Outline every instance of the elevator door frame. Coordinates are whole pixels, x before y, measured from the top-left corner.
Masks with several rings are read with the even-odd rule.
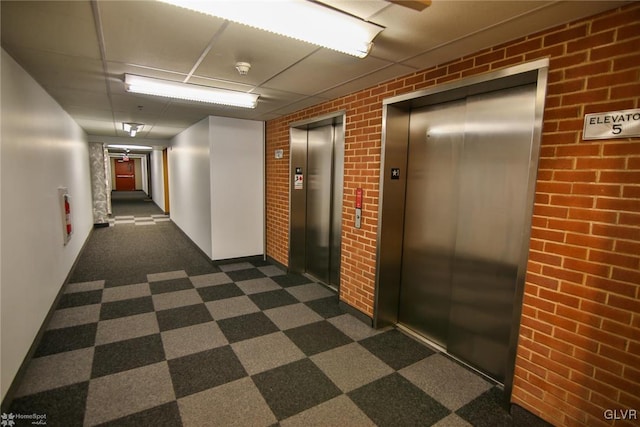
[[[290,124],[290,159],[289,169],[290,173],[289,198],[289,258],[288,271],[303,274],[307,273],[307,256],[306,252],[307,240],[307,190],[309,174],[307,160],[307,131],[329,125],[334,127],[334,138],[342,139],[337,144],[334,140],[334,150],[340,150],[339,156],[333,155],[331,176],[333,191],[331,210],[330,265],[337,263],[337,268],[334,272],[330,267],[328,285],[339,287],[340,279],[341,226],[342,218],[343,180],[344,158],[344,139],[345,109],[337,112]],[[294,179],[297,167],[302,167],[303,183],[303,190],[296,189]],[[336,169],[340,168],[342,173],[336,175]],[[340,203],[335,203],[336,199]]]
[[[536,84],[532,143],[529,163],[527,193],[527,205],[520,259],[517,270],[511,330],[504,385],[506,404],[510,399],[512,389],[527,262],[541,137],[549,60],[543,59],[442,85],[432,88],[383,100],[382,146],[381,155],[379,210],[378,217],[376,287],[373,321],[376,328],[398,324],[399,300],[401,279],[406,187],[406,171],[408,159],[409,121],[411,111],[418,108],[466,98],[471,96],[529,84]],[[400,177],[391,177],[391,168],[400,168]]]

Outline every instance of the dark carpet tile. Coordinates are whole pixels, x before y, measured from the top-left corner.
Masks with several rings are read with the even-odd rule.
[[[14,399],[10,407],[9,412],[15,414],[22,414],[29,415],[33,414],[42,415],[46,415],[45,423],[41,425],[54,426],[82,426],[84,419],[86,402],[89,382],[83,382]],[[15,423],[15,427],[32,425],[32,421]]]
[[[391,330],[360,341],[360,344],[394,369],[398,370],[417,362],[435,353],[435,352],[411,338],[396,330]]]
[[[93,361],[92,372],[91,377],[94,378],[144,366],[165,360],[165,356],[162,342],[160,334],[155,334],[142,337],[96,346]]]
[[[222,271],[220,268],[212,264],[208,263],[208,260],[204,260],[207,262],[197,263],[193,263],[185,265],[181,269],[185,270],[189,276],[193,276],[214,273]]]
[[[513,421],[513,426],[530,427],[553,427],[553,425],[545,421],[528,411],[516,404],[511,404],[511,414]]]
[[[138,427],[143,426],[166,427],[175,427],[182,426],[182,423],[177,402],[175,401],[137,413],[99,425],[99,427]]]
[[[230,271],[226,273],[231,279],[235,282],[260,278],[266,277],[266,275],[256,268],[251,269]]]
[[[229,342],[232,343],[260,336],[279,331],[278,327],[262,312],[259,312],[226,319],[218,320],[218,325]]]
[[[305,303],[306,305],[325,318],[329,318],[338,316],[344,314],[344,311],[340,308],[339,303],[339,298],[337,295],[331,297],[310,301]]]
[[[49,330],[44,333],[36,351],[34,357],[39,357],[88,347],[92,347],[95,343],[95,339],[97,328],[97,323],[92,323],[64,328]]]
[[[126,300],[102,303],[100,314],[100,320],[106,320],[129,316],[137,314],[140,314],[154,311],[153,302],[151,296],[136,298]]]
[[[340,331],[327,321],[322,321],[287,330],[284,333],[308,356],[330,350],[337,347],[351,343],[353,340]]]
[[[201,297],[204,302],[212,301],[240,296],[244,295],[244,292],[236,285],[232,283],[198,288],[196,288]]]
[[[251,258],[250,263],[256,267],[260,267],[273,265],[270,261],[262,259],[252,259]]]
[[[312,362],[308,358],[252,376],[253,380],[273,412],[279,420],[289,417],[342,394],[329,378]]]
[[[288,273],[288,274],[271,277],[274,281],[283,287],[290,287],[310,283],[313,281],[304,276],[296,274]]]
[[[278,290],[276,291],[272,291],[254,294],[249,295],[249,298],[262,310],[279,307],[287,305],[299,303],[297,302],[299,301],[288,292],[284,290]]]
[[[229,345],[222,347],[174,359],[168,361],[170,373],[172,378],[175,393],[178,398],[182,397],[224,384],[231,381],[245,377],[247,374],[242,365]]]
[[[160,331],[165,331],[184,327],[207,322],[214,320],[204,304],[197,304],[195,305],[185,306],[156,312],[156,316],[159,324]]]
[[[57,306],[57,309],[60,309],[85,305],[97,304],[101,303],[102,297],[102,289],[84,292],[80,292],[65,294],[62,295]]]
[[[173,292],[183,290],[190,289],[194,287],[188,277],[174,279],[170,280],[158,281],[149,283],[151,294],[159,294]]]
[[[506,427],[515,425],[510,415],[502,405],[504,399],[504,395],[502,391],[495,386],[455,412],[456,414],[471,424],[476,427],[495,427],[502,426]]]
[[[127,271],[118,276],[111,274],[111,276],[105,280],[105,288],[115,287],[128,285],[141,283],[146,282],[146,273],[138,271]]]
[[[451,414],[449,410],[397,373],[394,373],[352,391],[348,395],[360,409],[378,425],[382,427],[387,426],[391,427],[402,426],[428,426]]]

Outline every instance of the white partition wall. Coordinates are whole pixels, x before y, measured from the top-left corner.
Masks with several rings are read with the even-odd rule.
[[[1,393],[4,397],[90,232],[93,222],[88,142],[85,133],[56,102],[2,49],[1,68],[1,140],[1,253]],[[57,190],[62,187],[66,188],[70,197],[72,234],[64,246],[63,218]]]
[[[173,138],[169,150],[169,186],[171,219],[179,227],[213,260],[262,255],[264,251],[264,122],[218,117],[208,117]]]
[[[211,233],[211,207],[209,118],[205,118],[179,134],[172,139],[169,150],[169,192],[171,219],[201,250],[211,258],[212,254]]]
[[[211,165],[211,205],[212,227],[212,259],[225,259],[264,254],[264,122],[218,117],[210,117]]]

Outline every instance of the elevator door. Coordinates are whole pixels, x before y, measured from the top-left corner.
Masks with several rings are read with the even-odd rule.
[[[307,143],[307,180],[306,255],[306,272],[329,284],[330,277],[332,213],[331,207],[332,201],[332,192],[333,126],[323,126],[308,130]]]
[[[400,294],[399,321],[443,347],[450,353],[501,382],[505,379],[517,273],[528,204],[527,192],[534,120],[535,86],[529,85],[469,97],[465,99],[411,111],[401,286]]]
[[[342,204],[343,190],[344,134],[342,122],[333,119],[291,128],[291,159],[292,177],[291,181],[290,248],[289,269],[293,272],[306,273],[327,284],[339,287],[340,277]]]

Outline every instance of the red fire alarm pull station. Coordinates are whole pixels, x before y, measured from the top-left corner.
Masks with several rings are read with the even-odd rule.
[[[363,192],[362,188],[357,188],[356,191],[355,215],[355,228],[361,228],[362,203],[363,197]]]

